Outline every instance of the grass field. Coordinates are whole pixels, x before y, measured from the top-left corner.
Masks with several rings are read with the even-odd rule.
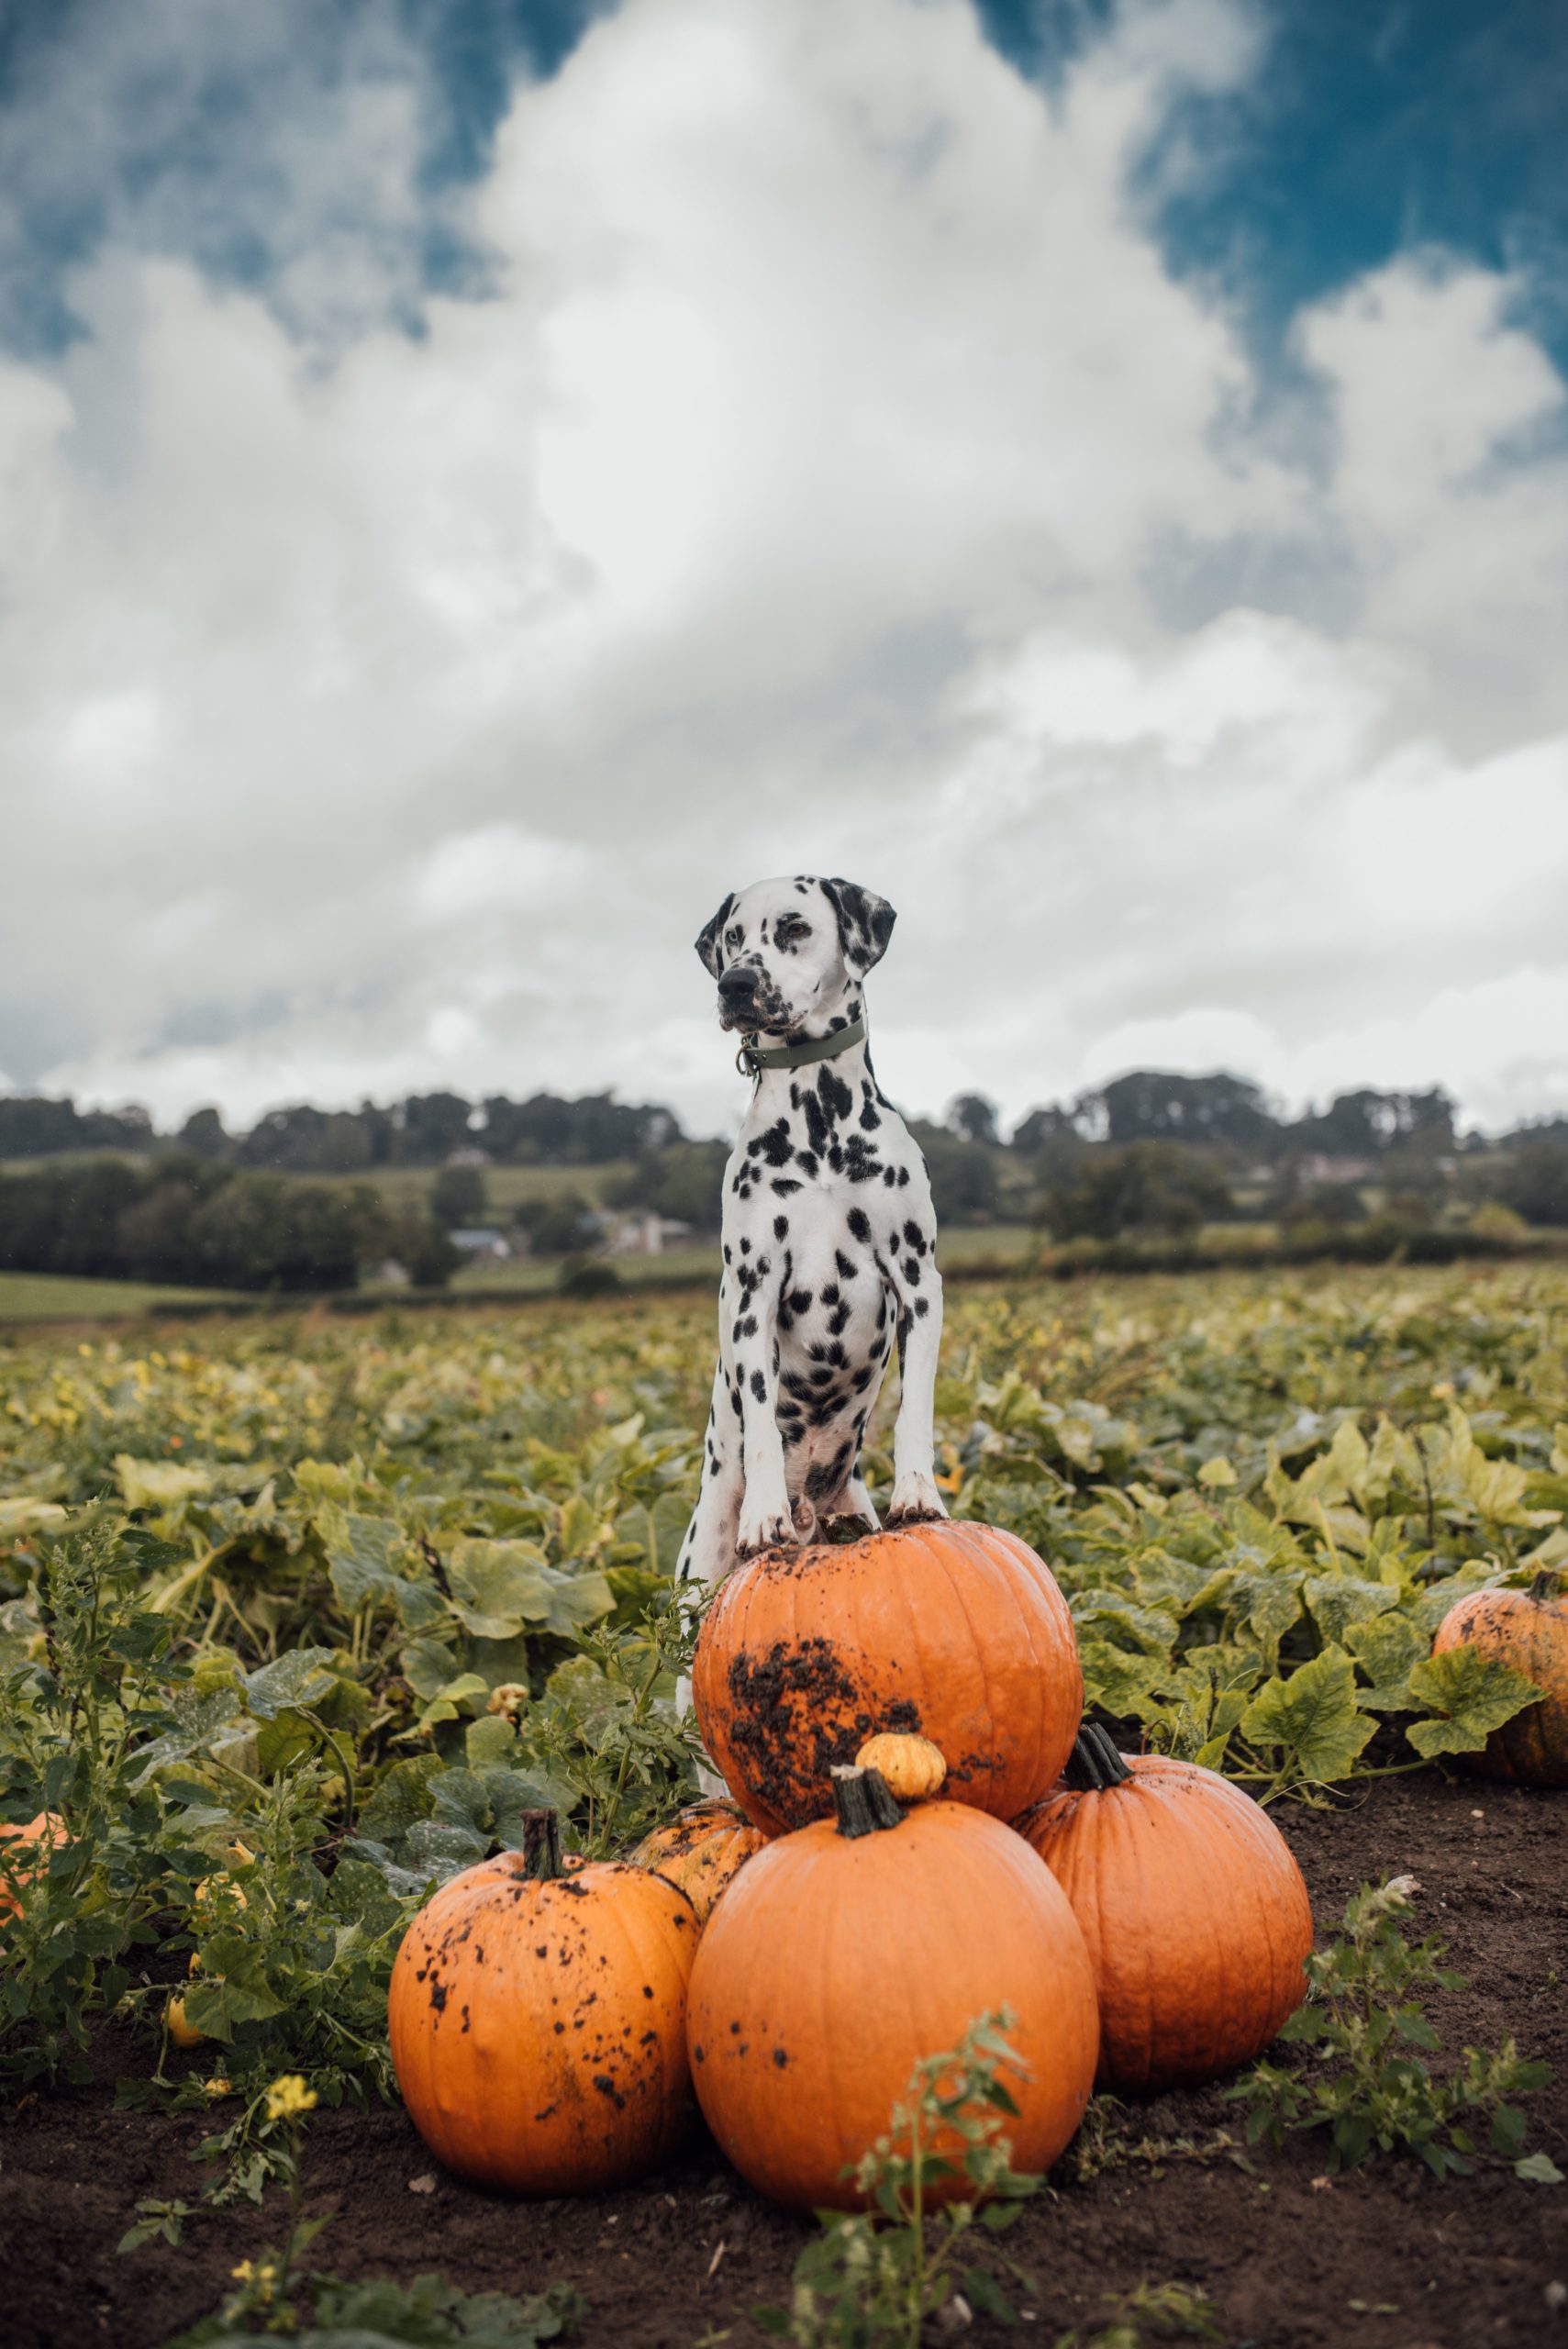
[[[0,1326],[66,1320],[128,1320],[155,1308],[191,1306],[206,1308],[229,1301],[252,1307],[263,1300],[229,1291],[0,1271]],[[513,1295],[520,1299],[550,1295],[559,1286],[559,1259],[520,1257],[503,1263],[464,1266],[454,1277],[450,1292],[454,1301]],[[628,1256],[613,1260],[619,1281],[629,1289],[717,1283],[720,1253],[716,1242],[668,1250],[657,1256]],[[942,1237],[943,1264],[956,1272],[979,1263],[1008,1269],[1022,1265],[1034,1236],[1027,1225],[1001,1225],[981,1228],[954,1228]],[[503,1169],[506,1175],[559,1174],[570,1169]],[[371,1283],[365,1292],[395,1300],[398,1288]],[[614,1169],[584,1170],[604,1177]],[[415,1177],[420,1170],[395,1171]],[[291,1309],[304,1301],[290,1297]]]
[[[0,1272],[0,1326],[12,1322],[133,1318],[156,1305],[198,1305],[206,1308],[235,1299],[232,1292],[50,1275]]]

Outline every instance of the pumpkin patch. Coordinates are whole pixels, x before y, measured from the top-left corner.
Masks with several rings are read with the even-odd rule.
[[[1093,1720],[1110,1723],[1127,1780],[1100,1786],[1073,1758],[1005,1821],[972,1800],[939,1655],[927,1659],[919,1725],[860,1700],[832,1750],[884,1777],[902,1819],[851,1843],[884,1875],[877,1964],[856,1977],[853,1939],[804,1943],[809,1884],[771,1933],[744,1926],[753,1893],[834,1820],[766,1836],[734,1799],[696,1800],[697,1727],[673,1703],[701,1620],[672,1575],[696,1463],[684,1440],[708,1315],[666,1304],[472,1324],[195,1330],[180,1341],[15,1345],[0,1442],[13,1490],[58,1456],[71,1508],[119,1483],[129,1522],[59,1552],[27,1530],[7,1551],[0,1886],[21,1898],[0,1929],[8,2009],[6,2177],[51,2219],[41,2255],[18,2262],[39,2349],[114,2295],[108,2332],[149,2349],[183,2321],[190,2260],[210,2262],[214,2305],[289,2227],[283,2178],[249,2207],[243,2179],[297,2139],[304,2221],[334,2213],[315,2256],[353,2276],[442,2267],[454,2284],[580,2285],[593,2305],[562,2341],[614,2340],[636,2295],[676,2339],[745,2332],[760,2302],[790,2308],[794,2263],[829,2240],[771,2195],[843,2190],[837,2085],[860,2081],[901,1996],[917,2023],[864,2110],[895,2163],[911,2106],[908,2049],[994,2122],[1019,2173],[1040,2161],[1035,2116],[985,2107],[956,2057],[969,2037],[1023,2108],[1013,2064],[1043,2008],[972,1868],[977,1829],[1055,1887],[1095,1978],[1099,2087],[1000,2254],[1039,2281],[1019,2340],[1151,2322],[1140,2283],[1212,2282],[1229,2339],[1259,2332],[1244,2270],[1324,2302],[1323,2335],[1377,2349],[1390,2321],[1344,2317],[1349,2296],[1405,2306],[1412,2188],[1424,2268],[1490,2338],[1539,2338],[1568,2125],[1553,2027],[1564,1791],[1462,1775],[1488,1736],[1551,1704],[1550,1660],[1440,1631],[1445,1615],[1553,1628],[1562,1588],[1530,1576],[1568,1553],[1568,1409],[1547,1305],[1527,1327],[1511,1287],[1403,1271],[1307,1288],[1086,1284],[998,1299],[960,1290],[937,1400],[942,1490],[967,1512],[962,1542],[1027,1544],[1069,1599]],[[1418,2131],[1481,2051],[1476,2089],[1422,2153],[1377,2142],[1342,2176],[1323,2111],[1345,2088],[1344,2019],[1413,1973],[1437,2045],[1396,2033],[1366,2061],[1384,2084],[1416,2067],[1400,2110]],[[584,2123],[552,2139],[543,2073],[562,2039],[534,2031],[545,1945],[570,1983],[613,1976],[616,2031],[655,2032],[663,2071],[625,2114],[576,2066]],[[787,2062],[708,2086],[686,2049],[700,1953],[737,1933],[753,1991],[777,1978]],[[1249,2065],[1271,2018],[1290,1934],[1235,1921],[1245,1886],[1290,1925],[1289,1901],[1223,1811],[1281,1830],[1305,1870],[1318,1923],[1311,1998]],[[650,2021],[610,1943],[648,1912],[692,1951]],[[1432,2160],[1459,2154],[1481,2174],[1442,2188],[1449,2257],[1422,2217]],[[1160,2089],[1136,2038],[1155,2027],[1166,2074],[1224,2071],[1220,2090]],[[561,1817],[559,1876],[525,1865],[531,1810]],[[1120,1865],[1128,1815],[1163,1803],[1138,1883]],[[1121,1905],[1109,1937],[1063,1854],[1093,1842],[1093,1881]],[[297,2073],[318,2106],[271,2121],[272,2085]],[[509,1970],[502,2006],[485,2012],[495,1928]],[[596,1937],[584,1943],[566,1883],[588,1880]],[[886,1656],[898,1658],[895,1579],[882,1577]],[[1404,1883],[1379,1922],[1356,1888]],[[836,2053],[806,2092],[811,2035]],[[45,1810],[69,1821],[72,1850],[50,1849]],[[987,2255],[987,2199],[963,2252]],[[964,2337],[956,2310],[925,2337]]]

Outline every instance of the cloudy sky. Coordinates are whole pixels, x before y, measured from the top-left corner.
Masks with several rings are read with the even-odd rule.
[[[1448,1085],[1483,1124],[1568,1107],[1568,54],[1555,0],[7,0],[0,28],[0,1085],[250,1118],[280,1100],[614,1085],[722,1130],[741,1104],[691,939],[726,889],[781,869],[836,872],[883,890],[902,916],[871,1003],[884,1082],[918,1109],[977,1085],[1014,1115],[1134,1065],[1239,1069],[1294,1105],[1350,1085]]]

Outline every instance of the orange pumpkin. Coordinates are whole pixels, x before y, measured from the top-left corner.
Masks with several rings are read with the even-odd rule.
[[[706,1924],[716,1902],[746,1862],[768,1841],[731,1802],[714,1799],[684,1809],[676,1819],[651,1831],[631,1855],[633,1865],[656,1872],[685,1894],[695,1912],[699,1925]]]
[[[1052,1575],[1032,1551],[1010,1533],[969,1522],[937,1521],[873,1534],[852,1543],[771,1552],[733,1572],[720,1586],[702,1626],[693,1669],[694,1701],[706,1749],[748,1817],[769,1834],[801,1826],[831,1811],[830,1775],[878,1731],[915,1731],[934,1742],[947,1760],[946,1795],[1007,1819],[1048,1790],[1067,1758],[1082,1711],[1082,1679],[1071,1615]]]
[[[1285,1840],[1256,1803],[1224,1778],[1198,1765],[1157,1756],[1121,1756],[1103,1729],[1081,1731],[1065,1784],[1014,1822],[1061,1883],[1083,1929],[1098,1989],[1102,2035],[1096,2086],[1112,2090],[1152,2091],[1206,2081],[1256,2057],[1306,1996],[1305,1961],[1312,1947],[1313,1924],[1306,1886]]]
[[[1462,1598],[1441,1621],[1434,1643],[1434,1654],[1467,1642],[1534,1682],[1546,1693],[1489,1735],[1484,1751],[1456,1758],[1482,1775],[1542,1787],[1568,1787],[1568,1603],[1559,1574],[1548,1568],[1537,1575],[1528,1592],[1496,1589],[1474,1592]]]
[[[57,1815],[42,1810],[26,1824],[0,1824],[0,1847],[10,1847],[4,1852],[5,1866],[0,1871],[0,1922],[20,1912],[19,1887],[44,1865],[53,1846],[66,1840],[63,1823]],[[46,1847],[40,1854],[28,1848],[41,1843]]]
[[[526,1814],[524,1848],[480,1863],[450,1879],[413,1920],[395,1963],[388,2005],[393,2063],[409,2112],[428,2145],[447,2166],[483,2184],[517,2193],[550,2195],[596,2190],[636,2176],[672,2149],[691,2112],[683,2012],[698,1927],[689,1901],[663,1878],[621,1863],[563,1867],[554,1812]]]
[[[937,1800],[903,1814],[877,1773],[841,1766],[832,1774],[837,1816],[774,1842],[750,1862],[711,1918],[698,1949],[687,2007],[694,2085],[706,2119],[728,2158],[756,2188],[796,2208],[855,2208],[862,2199],[845,2172],[884,2133],[919,2061],[954,2047],[977,2017],[1008,2007],[1018,2020],[1008,2034],[1022,2068],[1005,2081],[1019,2109],[1007,2129],[1018,2167],[1042,2170],[1076,2132],[1091,2088],[1098,2039],[1093,1976],[1082,1933],[1051,1874],[1005,1824],[971,1807]],[[964,2192],[962,2176],[940,2192]]]

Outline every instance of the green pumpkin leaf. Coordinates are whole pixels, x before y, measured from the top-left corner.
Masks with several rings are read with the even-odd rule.
[[[1418,1664],[1407,1675],[1411,1700],[1438,1717],[1413,1724],[1407,1732],[1413,1746],[1427,1759],[1440,1753],[1473,1752],[1484,1747],[1487,1735],[1541,1698],[1543,1692],[1530,1680],[1470,1644],[1462,1643]]]
[[[1321,1785],[1347,1777],[1375,1727],[1357,1708],[1354,1668],[1344,1650],[1332,1646],[1285,1679],[1272,1678],[1248,1706],[1240,1723],[1242,1734],[1257,1748],[1276,1753],[1280,1776]]]
[[[404,1579],[395,1569],[393,1562],[406,1553],[402,1528],[392,1519],[350,1512],[332,1502],[319,1508],[316,1521],[328,1561],[328,1575],[340,1603],[350,1613],[376,1599],[397,1601]]]
[[[1402,1614],[1385,1614],[1349,1625],[1344,1639],[1358,1666],[1373,1685],[1360,1696],[1362,1709],[1375,1711],[1407,1711],[1416,1709],[1408,1686],[1409,1671],[1429,1655],[1429,1644],[1408,1617]]]
[[[1350,1627],[1387,1612],[1398,1604],[1400,1594],[1397,1587],[1345,1575],[1328,1575],[1309,1577],[1303,1586],[1307,1606],[1326,1642],[1344,1645]]]
[[[334,1652],[323,1646],[294,1650],[242,1678],[246,1706],[256,1720],[273,1720],[280,1711],[302,1703],[311,1703],[330,1691],[335,1675],[328,1668]]]
[[[573,1574],[550,1566],[535,1544],[519,1541],[500,1542],[464,1538],[454,1543],[449,1565],[455,1611],[467,1630],[480,1639],[503,1640],[516,1636],[526,1625],[565,1636],[612,1612],[615,1598],[603,1574],[595,1569]]]

